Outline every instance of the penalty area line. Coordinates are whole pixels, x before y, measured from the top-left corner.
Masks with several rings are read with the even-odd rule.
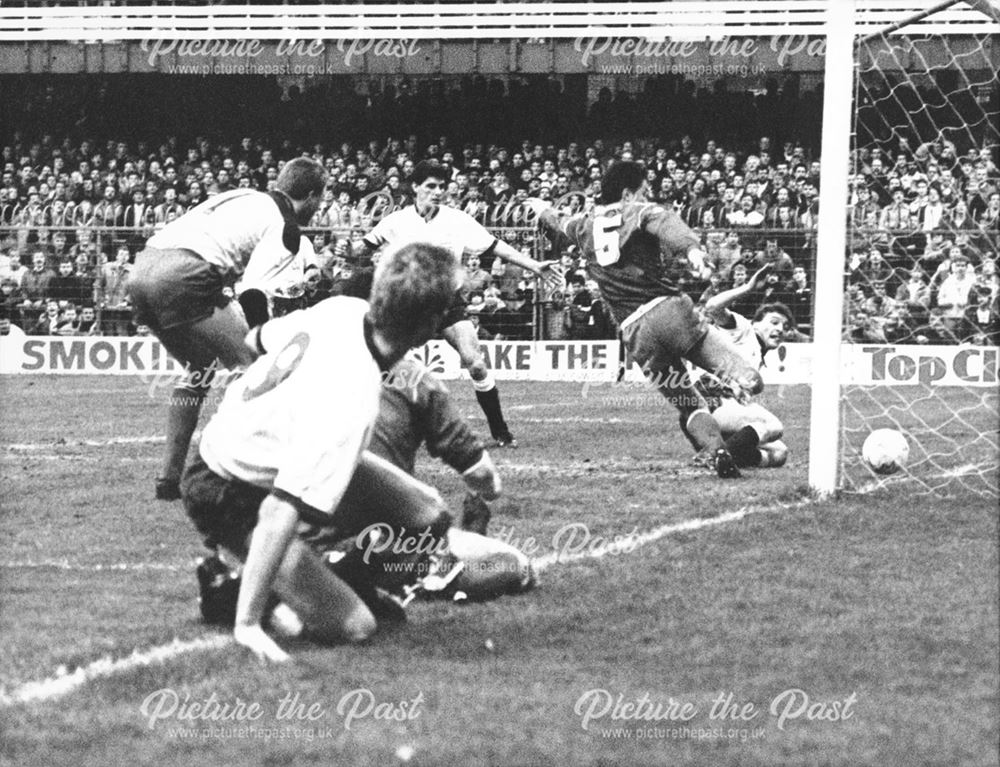
[[[179,639],[147,650],[137,650],[127,657],[117,660],[105,657],[69,672],[62,666],[53,677],[39,681],[24,683],[9,693],[0,689],[0,707],[8,707],[12,705],[46,701],[67,695],[91,681],[154,664],[160,664],[186,653],[198,651],[220,649],[233,642],[231,635],[217,635],[183,641]]]

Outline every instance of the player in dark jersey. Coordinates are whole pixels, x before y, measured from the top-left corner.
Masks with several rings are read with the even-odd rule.
[[[372,453],[413,476],[416,454],[423,444],[431,455],[441,460],[461,475],[467,490],[463,529],[451,528],[447,534],[448,552],[464,566],[448,589],[462,591],[471,599],[488,599],[502,594],[521,592],[532,587],[534,579],[527,557],[511,545],[472,531],[474,520],[469,518],[469,510],[490,514],[484,501],[494,500],[501,493],[501,480],[491,456],[458,409],[445,385],[419,363],[406,359],[395,366],[382,388],[379,413],[368,449]],[[366,527],[385,518],[390,511],[364,500],[364,488],[350,488],[337,513],[335,537],[354,537]],[[362,593],[366,591],[363,583],[366,576],[355,555],[352,563],[348,557],[334,565],[335,572]],[[486,519],[480,519],[479,532],[485,532]]]
[[[597,282],[603,298],[620,329],[625,346],[653,385],[680,411],[682,423],[699,448],[698,464],[710,466],[723,478],[739,476],[739,472],[703,397],[694,386],[684,364],[685,358],[744,391],[755,394],[763,388],[759,373],[744,361],[723,332],[708,325],[696,312],[693,301],[678,288],[676,278],[685,268],[705,279],[710,271],[698,237],[672,210],[645,201],[649,191],[642,164],[621,160],[610,167],[602,183],[600,203],[592,212],[563,217],[545,201],[530,200],[543,228],[556,238],[575,244],[587,261],[588,274]]]

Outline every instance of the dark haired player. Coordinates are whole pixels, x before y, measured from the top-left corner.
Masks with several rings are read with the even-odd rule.
[[[440,204],[449,179],[447,170],[435,161],[422,161],[417,164],[411,177],[414,193],[414,204],[393,213],[380,221],[363,239],[368,254],[384,246],[393,249],[412,242],[427,242],[447,249],[461,266],[464,256],[475,255],[486,261],[498,257],[541,276],[550,265],[524,256],[507,243],[498,239],[468,214]],[[504,418],[495,380],[482,355],[475,327],[468,318],[466,296],[460,290],[444,322],[443,337],[459,354],[462,366],[468,370],[480,405],[487,419],[492,437],[498,447],[516,447],[516,442]]]
[[[529,200],[545,230],[576,245],[587,261],[588,273],[596,282],[620,329],[626,347],[651,383],[680,411],[682,425],[700,451],[695,462],[712,467],[720,478],[739,477],[739,472],[705,401],[694,386],[684,364],[685,359],[717,375],[742,390],[756,394],[763,388],[759,373],[742,359],[722,330],[710,326],[695,310],[694,304],[671,277],[681,269],[688,269],[706,280],[710,272],[697,235],[671,210],[646,201],[649,191],[642,164],[618,160],[606,172],[598,205],[592,212],[563,217],[542,200]]]
[[[736,392],[709,373],[695,369],[696,385],[705,397],[713,416],[726,440],[726,446],[739,467],[780,467],[786,462],[788,450],[782,439],[783,423],[765,407]],[[766,353],[780,345],[788,329],[794,325],[790,309],[782,303],[766,303],[756,309],[752,321],[728,308],[754,290],[762,287],[771,269],[769,264],[755,273],[747,283],[720,293],[709,299],[705,306],[705,313],[712,322],[727,333],[746,362],[758,368],[763,366]]]
[[[274,192],[265,193],[243,188],[219,194],[198,205],[151,237],[132,268],[129,289],[136,323],[147,325],[168,351],[187,370],[184,378],[172,391],[168,414],[166,451],[162,471],[156,482],[156,497],[167,501],[180,498],[178,485],[201,408],[216,365],[235,371],[252,363],[254,354],[242,343],[249,328],[245,316],[222,291],[234,285],[253,255],[259,252],[276,259],[299,252],[300,238],[299,225],[307,224],[319,206],[328,175],[321,164],[303,156],[287,162],[279,173]]]

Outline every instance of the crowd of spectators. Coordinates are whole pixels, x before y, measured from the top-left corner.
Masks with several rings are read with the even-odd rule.
[[[1000,279],[997,274],[997,257],[1000,240],[1000,183],[994,154],[972,148],[961,154],[951,142],[939,140],[911,148],[905,140],[891,153],[880,148],[859,154],[856,173],[851,182],[849,245],[845,301],[846,337],[855,341],[890,343],[957,343],[1000,344]]]
[[[560,258],[560,266],[542,294],[516,267],[497,262],[469,264],[471,307],[483,338],[531,338],[539,322],[541,338],[613,339],[614,327],[576,252],[558,253],[536,231],[522,201],[529,197],[550,199],[575,211],[595,206],[604,172],[617,159],[644,160],[652,199],[675,210],[701,237],[715,271],[709,281],[695,280],[680,262],[672,277],[697,301],[743,282],[764,264],[772,267],[766,288],[737,309],[748,316],[765,301],[787,303],[798,325],[791,338],[802,339],[810,330],[821,165],[808,143],[756,134],[732,144],[686,132],[673,139],[476,142],[460,141],[445,133],[305,145],[234,133],[231,140],[170,135],[138,141],[46,133],[35,135],[14,131],[2,148],[3,177],[0,183],[0,283],[3,287],[2,317],[33,333],[134,333],[125,290],[130,262],[150,234],[207,198],[233,188],[270,189],[284,160],[305,152],[330,169],[330,183],[309,229],[318,263],[306,286],[303,301],[315,301],[335,291],[351,274],[356,243],[378,215],[410,201],[409,175],[418,160],[436,157],[451,175],[443,203],[465,210],[536,258]],[[851,184],[846,337],[857,341],[934,342],[997,340],[996,259],[1000,206],[995,158],[974,148],[958,149],[944,140],[911,147],[904,141],[858,153]]]

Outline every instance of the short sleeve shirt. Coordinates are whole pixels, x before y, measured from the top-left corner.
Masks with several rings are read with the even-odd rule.
[[[369,305],[360,299],[337,297],[267,323],[261,330],[261,342],[267,352],[253,363],[240,379],[230,385],[218,410],[204,430],[199,451],[208,466],[219,475],[294,496],[319,512],[332,513],[338,504],[357,464],[361,451],[366,448],[378,410],[382,374],[366,343],[363,323]]]
[[[428,243],[445,249],[452,253],[458,263],[469,254],[482,255],[494,247],[497,241],[482,225],[462,211],[441,205],[430,220],[424,219],[412,205],[383,218],[364,238],[369,247],[376,248],[385,245],[392,249],[416,242]]]
[[[288,251],[283,242],[283,234],[286,222],[275,200],[265,193],[247,189],[237,189],[213,196],[166,226],[147,241],[147,246],[159,249],[185,249],[193,252],[228,275],[241,275],[249,261],[258,253],[287,255]]]

